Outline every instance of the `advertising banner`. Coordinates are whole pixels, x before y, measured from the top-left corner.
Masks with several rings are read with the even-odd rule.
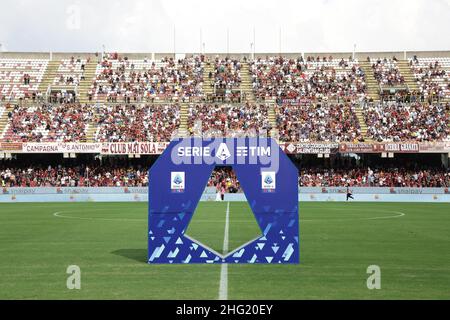
[[[108,154],[112,155],[117,154],[133,154],[152,155],[161,154],[165,149],[169,142],[117,142],[113,143],[104,143],[101,152],[103,154]]]
[[[57,142],[46,142],[42,143],[22,143],[22,153],[100,153],[102,149],[102,143],[89,143]]]

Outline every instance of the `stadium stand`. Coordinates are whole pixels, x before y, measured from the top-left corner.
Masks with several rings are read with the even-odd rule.
[[[12,58],[8,59],[0,59],[0,101],[9,101],[30,98],[37,99],[43,94],[38,91],[40,81],[41,81],[48,64],[48,60],[44,59],[19,59]]]
[[[271,127],[268,121],[268,106],[248,103],[244,105],[205,104],[197,104],[189,107],[188,116],[188,126],[190,135],[195,136],[211,137],[218,136],[231,136],[235,137],[263,135],[267,137]]]
[[[409,64],[416,80],[420,93],[425,101],[430,97],[434,100],[442,100],[450,98],[450,85],[449,81],[450,63],[450,58],[445,57],[429,58],[420,58],[414,57],[409,60]]]
[[[147,58],[141,60],[122,57],[116,53],[108,54],[98,64],[91,88],[88,92],[89,101],[132,102],[174,99],[178,100],[195,96],[200,96],[202,92],[203,79],[202,74],[202,67],[199,56],[183,59],[176,61],[172,58],[167,57],[159,61],[154,61]]]
[[[203,58],[204,62],[203,81],[205,83],[204,90],[204,97],[206,101],[213,102],[219,101],[222,102],[235,102],[239,103],[243,100],[247,101],[246,95],[251,88],[249,83],[248,66],[246,62],[246,58],[242,59],[232,59],[228,57],[222,58],[217,56],[215,57],[211,57]],[[244,68],[244,64],[246,73],[245,80],[245,85],[241,88],[242,80],[242,75]],[[254,99],[249,101],[254,103]]]
[[[368,127],[367,134],[373,139],[379,141],[406,141],[410,140],[423,141],[438,141],[446,139],[450,133],[448,125],[449,119],[448,113],[449,105],[421,103],[383,102],[379,103],[371,103],[366,105],[364,111],[365,121]]]
[[[365,87],[364,72],[360,67],[357,60],[349,59],[333,59],[333,57],[313,57],[290,59],[281,56],[279,57],[270,57],[265,60],[261,59],[257,59],[251,63],[251,69],[255,96],[259,99],[264,100],[268,99],[289,100],[307,99],[308,100],[327,100],[350,99],[354,101],[365,98]]]
[[[339,104],[332,103],[312,104],[307,103],[300,105],[284,105],[275,107],[276,119],[280,140],[285,142],[294,141],[359,141],[363,140],[358,119],[355,113],[355,105],[351,103]]]
[[[378,83],[384,85],[390,86],[403,85],[405,81],[403,76],[401,74],[397,64],[397,60],[394,56],[393,59],[386,59],[388,58],[381,59],[371,60],[372,64],[373,74]]]
[[[93,121],[96,127],[96,132],[94,136],[94,140],[100,142],[147,141],[155,142],[166,141],[170,141],[173,134],[175,134],[180,124],[180,114],[178,105],[107,105],[95,107],[95,115]]]
[[[12,185],[11,178],[5,179],[5,170],[19,178],[34,168],[34,175],[15,184],[39,185],[146,186],[146,161],[156,159],[157,155],[145,154],[141,163],[103,164],[89,164],[93,176],[83,181],[88,163],[95,155],[91,154],[58,167],[53,162],[49,173],[47,165],[20,166],[21,161],[31,155],[22,152],[22,143],[79,142],[101,143],[102,150],[112,143],[132,142],[155,143],[159,148],[176,136],[272,136],[296,159],[307,155],[317,160],[319,155],[335,159],[347,145],[364,153],[360,165],[343,168],[320,168],[320,160],[311,168],[302,170],[301,186],[371,186],[448,187],[448,171],[438,165],[404,169],[401,165],[379,166],[379,159],[369,165],[365,159],[370,153],[398,158],[403,143],[410,153],[422,155],[427,159],[447,159],[450,128],[450,87],[449,82],[450,56],[448,52],[424,52],[404,53],[395,52],[364,54],[313,54],[257,55],[253,60],[247,55],[217,55],[121,54],[115,53],[93,54],[56,54],[45,59],[43,54],[0,54],[0,159],[4,184]],[[222,167],[209,183],[232,192],[241,190],[237,178]],[[302,151],[302,144],[319,146],[317,150]],[[101,152],[104,159],[120,158],[115,154]],[[334,151],[326,151],[320,146],[328,143]],[[19,153],[21,160],[13,161]]]
[[[202,131],[214,129],[218,133],[237,131],[234,136],[254,128],[258,132],[279,134],[281,141],[389,141],[440,141],[448,139],[448,108],[449,88],[448,79],[449,57],[411,57],[407,60],[392,58],[370,57],[359,62],[358,58],[327,55],[269,56],[250,59],[244,56],[236,57],[193,55],[177,59],[167,56],[147,58],[142,54],[128,58],[128,54],[106,53],[102,55],[61,55],[54,60],[19,57],[1,58],[2,86],[2,100],[19,102],[36,99],[23,107],[38,107],[40,100],[73,106],[75,101],[92,104],[100,102],[106,109],[108,104],[124,104],[146,100],[148,104],[158,103],[165,105],[175,99],[198,98],[196,108],[181,103],[171,117],[162,119],[150,118],[159,113],[155,108],[139,112],[145,119],[137,122],[136,134],[124,134],[125,129],[105,128],[109,125],[119,128],[121,123],[135,123],[124,120],[129,113],[124,109],[121,119],[113,120],[104,113],[86,119],[87,123],[75,130],[80,136],[46,133],[41,124],[27,124],[35,127],[27,139],[19,132],[28,128],[14,119],[3,116],[0,137],[5,141],[65,141],[136,141],[149,138],[151,142],[169,138],[177,128],[189,135],[198,134],[199,128],[195,123],[202,120]],[[385,93],[373,92],[373,80],[385,86],[411,85],[408,72],[414,75],[417,92],[398,93],[387,103]],[[223,97],[211,103],[199,102],[208,95],[219,97],[223,88]],[[24,88],[5,86],[5,82],[15,83],[19,80],[29,84]],[[145,133],[148,119],[152,119],[154,128]],[[161,129],[162,133],[157,137],[149,131]],[[221,112],[215,107],[218,103],[226,103]],[[430,96],[437,97],[440,103],[427,101]],[[169,120],[168,129],[161,125]],[[108,137],[109,132],[114,132],[114,137]]]
[[[227,89],[231,89],[240,87],[241,77],[241,63],[238,59],[224,58],[226,59],[214,58],[216,59],[213,61],[215,73],[207,76],[214,77],[214,85],[216,88]]]
[[[85,59],[76,59],[73,57],[70,59],[63,59],[60,64],[57,70],[57,76],[53,80],[53,84],[58,85],[71,85],[78,86],[80,82],[84,77],[84,71],[87,60]]]
[[[87,122],[92,118],[93,114],[91,108],[85,108],[78,104],[68,104],[58,105],[45,104],[27,107],[15,106],[8,114],[9,121],[4,129],[3,140],[7,142],[49,142],[47,141],[61,142],[86,141],[86,136]]]

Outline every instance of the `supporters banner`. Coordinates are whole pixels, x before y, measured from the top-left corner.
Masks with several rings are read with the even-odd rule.
[[[370,143],[343,143],[339,145],[339,152],[344,153],[378,153],[380,152],[377,147],[377,145]]]
[[[441,153],[450,152],[450,142],[422,142],[418,143],[414,142],[396,143],[343,143],[339,145],[339,152],[344,153],[380,153],[384,152],[403,153]]]
[[[450,152],[450,142],[421,142],[419,146],[419,152],[424,153],[446,153]]]
[[[306,99],[302,98],[304,99],[284,99],[280,102],[282,103],[278,103],[279,105],[283,105],[287,104],[292,106],[297,105],[306,105],[310,103],[310,100]]]
[[[22,149],[22,143],[18,142],[0,142],[0,149],[1,151],[14,152],[21,151]]]
[[[341,143],[339,146],[339,152],[344,153],[378,153],[385,152],[408,153],[419,153],[419,143],[413,143],[415,142],[409,143],[366,143],[360,142],[362,143]]]
[[[40,143],[0,142],[0,151],[15,153],[100,153],[106,155],[134,154],[149,155],[156,155],[161,154],[170,142],[121,142],[105,143],[47,142]],[[281,149],[288,154],[325,154],[346,153],[380,153],[384,152],[403,153],[450,153],[450,142],[410,142],[396,143],[392,142],[386,143],[368,143],[364,142],[356,143],[328,143],[324,142],[310,143],[304,143],[293,142],[280,144]]]
[[[281,145],[282,149],[285,153],[292,154],[330,154],[337,153],[339,148],[339,144],[335,143],[286,143],[283,145]]]
[[[379,152],[391,152],[410,153],[418,153],[419,151],[419,143],[385,143],[383,144],[379,144],[380,148]]]
[[[150,155],[161,154],[165,149],[170,142],[118,142],[116,143],[104,143],[101,152],[103,154],[111,154],[109,155],[118,154],[135,154]]]
[[[69,143],[50,142],[46,143],[23,143],[21,149],[22,153],[100,153],[102,149],[102,143]]]

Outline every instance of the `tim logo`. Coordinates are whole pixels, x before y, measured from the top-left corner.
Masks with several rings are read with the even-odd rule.
[[[221,143],[218,148],[216,153],[216,157],[223,161],[227,159],[231,156],[231,154],[226,144],[225,143]]]
[[[171,191],[174,192],[184,192],[185,186],[185,172],[171,172]]]
[[[262,176],[262,190],[265,192],[274,192],[276,188],[276,176],[275,172],[270,171],[264,171],[266,172],[262,172],[261,178]]]

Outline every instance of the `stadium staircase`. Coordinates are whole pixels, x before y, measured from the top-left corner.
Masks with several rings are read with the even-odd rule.
[[[361,134],[367,142],[371,142],[372,140],[371,138],[367,137],[367,132],[368,128],[364,118],[362,106],[356,106],[355,110],[354,110],[360,126],[361,132]]]
[[[450,131],[450,110],[448,107],[446,111],[447,115],[447,126]],[[446,103],[450,103],[450,98],[446,97],[443,102],[444,104]],[[450,136],[447,136],[447,140],[450,141]]]
[[[213,88],[214,78],[214,74],[215,72],[213,63],[204,63],[203,74],[203,91],[206,97],[207,96],[212,95],[214,92]],[[213,76],[210,80],[209,78],[209,73],[212,72]]]
[[[403,76],[408,87],[410,91],[418,91],[419,89],[417,82],[411,69],[407,60],[398,60],[397,65],[401,75]]]
[[[182,104],[180,107],[180,125],[178,131],[178,136],[181,137],[187,137],[189,136],[188,131],[188,112],[189,106],[186,104]]]
[[[5,132],[5,130],[8,124],[8,114],[13,108],[8,105],[5,105],[5,109],[3,113],[0,116],[0,140],[3,139]]]
[[[95,75],[97,64],[95,60],[96,59],[91,59],[85,66],[84,76],[84,80],[81,80],[78,86],[78,92],[79,102],[83,104],[89,103],[88,94],[88,92],[92,84]]]
[[[58,69],[61,63],[61,61],[57,60],[50,60],[48,64],[41,82],[39,85],[38,90],[42,93],[46,93],[50,85],[52,85],[53,81],[57,75]]]
[[[246,101],[253,103],[255,102],[255,98],[253,93],[252,82],[250,74],[249,65],[247,62],[242,62],[241,67],[241,81],[240,86],[241,92],[245,94],[246,98]]]
[[[86,130],[86,142],[94,142],[94,138],[97,130],[97,127],[94,122],[90,121]]]
[[[368,97],[372,99],[374,101],[380,101],[379,88],[379,87],[378,83],[373,74],[372,65],[370,62],[366,61],[362,61],[359,63],[365,74],[365,79],[367,87],[367,93]]]
[[[86,141],[84,142],[91,142],[89,143],[95,142],[95,135],[97,132],[98,127],[96,121],[92,120],[87,124],[86,133]],[[94,117],[92,118],[96,118],[97,114],[98,115],[96,107],[89,107],[92,109]]]
[[[275,105],[276,104],[273,103],[269,104],[268,115],[268,120],[270,125],[272,129],[270,131],[270,137],[274,138],[277,142],[279,139],[279,132],[277,128],[276,121]]]

